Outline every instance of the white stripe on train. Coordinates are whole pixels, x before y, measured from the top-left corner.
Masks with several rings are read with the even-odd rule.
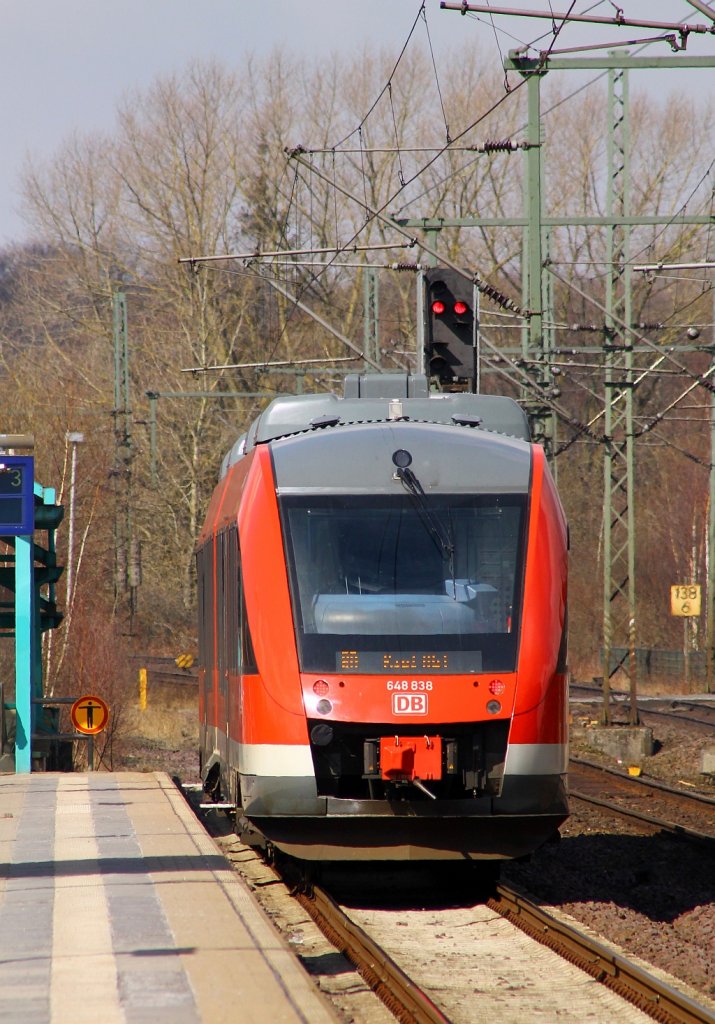
[[[304,777],[314,775],[314,770],[309,745],[265,744],[238,744],[238,762],[241,774],[269,777]],[[524,775],[558,775],[567,773],[568,747],[564,744],[509,744],[505,768],[505,775],[517,776]]]

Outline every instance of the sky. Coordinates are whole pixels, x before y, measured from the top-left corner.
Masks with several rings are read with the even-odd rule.
[[[3,143],[0,158],[0,246],[22,241],[27,232],[20,215],[19,180],[27,154],[41,160],[49,159],[62,141],[74,132],[111,131],[116,107],[127,91],[145,88],[158,76],[179,71],[194,58],[216,58],[229,67],[238,67],[247,52],[265,56],[278,47],[315,60],[332,52],[355,52],[370,44],[394,50],[396,59],[420,10],[420,0],[143,0],[125,0],[117,6],[105,0],[5,0],[0,41],[0,78],[4,99],[0,115]],[[497,63],[509,48],[549,30],[550,22],[509,18],[462,17],[458,12],[439,9],[439,0],[426,0],[426,18],[439,66],[439,57],[456,45],[482,45]],[[617,0],[627,16],[709,24],[707,17],[683,0]],[[715,94],[715,71],[678,71],[640,74],[649,89],[672,88]],[[563,34],[558,45],[575,45],[657,35],[648,29],[573,27]],[[572,9],[612,18],[616,6],[608,0],[577,0]],[[715,56],[715,35],[690,35],[688,55]],[[549,0],[498,0],[500,5],[548,11]],[[426,48],[428,36],[420,21],[414,43]],[[572,0],[550,0],[556,12],[570,9]],[[652,52],[667,57],[672,51],[662,42]]]

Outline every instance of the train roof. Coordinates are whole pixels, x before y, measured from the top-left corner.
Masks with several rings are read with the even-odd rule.
[[[223,461],[220,476],[224,476],[230,466],[257,445],[302,432],[355,423],[380,422],[406,420],[489,430],[525,441],[531,440],[526,413],[515,401],[508,397],[465,393],[430,392],[427,378],[422,375],[394,374],[350,374],[345,379],[343,397],[330,393],[283,396],[273,400],[229,450]]]

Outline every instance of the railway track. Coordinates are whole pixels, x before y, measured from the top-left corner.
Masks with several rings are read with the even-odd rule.
[[[713,1024],[714,1014],[654,975],[580,931],[572,924],[557,918],[508,887],[500,884],[486,903],[472,907],[438,907],[425,911],[379,910],[340,906],[322,887],[295,896],[328,937],[347,956],[399,1020],[427,1024],[467,1024],[474,1021],[509,1022],[522,1019],[575,1021],[634,1022],[651,1018],[666,1024]],[[427,917],[432,942],[416,924],[416,916]],[[418,931],[417,943],[399,926],[401,922]],[[584,972],[599,985],[590,986],[579,972]]]
[[[547,946],[602,984],[658,1021],[697,1022],[712,1022],[715,1017],[710,1011],[627,958],[614,952],[602,943],[552,915],[507,887],[500,885],[487,904],[539,942]]]
[[[715,732],[715,697],[710,701],[693,701],[684,696],[673,698],[651,698],[647,700],[640,698],[638,702],[638,714],[643,723],[667,720],[684,724],[695,731],[710,733]],[[571,683],[569,689],[571,703],[578,703],[583,700],[593,703],[602,700],[602,689],[597,686],[579,683]],[[611,692],[609,706],[616,709],[628,702],[628,695]]]
[[[132,655],[129,659],[130,665],[135,673],[142,669],[146,670],[149,685],[156,683],[164,683],[181,684],[196,687],[198,680],[198,669],[193,659],[188,656],[185,657],[185,663],[179,664],[176,658],[144,655]]]
[[[367,933],[363,928],[348,916],[326,891],[313,885],[308,892],[294,892],[295,898],[311,917],[332,944],[348,959],[371,988],[398,1020],[418,1024],[450,1024],[450,1020],[429,997]]]
[[[224,834],[222,845],[229,859],[246,878],[274,920],[281,925],[310,970],[323,959],[330,963],[332,976],[346,979],[344,983],[354,994],[357,984],[348,980],[347,968],[336,968],[333,958],[306,936],[308,917],[318,922],[323,935],[352,962],[363,979],[383,1001],[384,1007],[349,1004],[346,1014],[357,1024],[372,1024],[388,1011],[400,1021],[511,1024],[523,1019],[598,1024],[644,1024],[652,1018],[667,1024],[715,1024],[715,1011],[681,992],[680,986],[632,963],[618,950],[581,932],[576,922],[550,907],[548,911],[503,884],[493,888],[485,901],[475,895],[474,881],[466,891],[453,869],[432,877],[433,883],[421,877],[407,890],[397,882],[399,869],[345,876],[318,886],[306,883],[293,866],[284,879],[232,834]],[[320,986],[330,989],[330,978]],[[363,998],[374,998],[363,988]]]
[[[715,844],[715,799],[702,794],[685,792],[656,781],[630,777],[615,769],[606,767],[584,759],[571,758],[569,770],[570,798],[602,808],[623,817],[652,826],[655,831],[667,831],[712,848]]]

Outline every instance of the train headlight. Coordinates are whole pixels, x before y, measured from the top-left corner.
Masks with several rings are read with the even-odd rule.
[[[313,692],[317,695],[322,697],[326,695],[329,691],[329,685],[324,679],[320,679],[313,683]]]
[[[412,460],[412,456],[410,452],[404,449],[398,449],[393,453],[392,458],[393,464],[400,469],[407,469],[411,464]]]
[[[501,710],[501,703],[496,700],[490,700],[486,706],[488,713],[493,714],[498,714]]]
[[[327,723],[318,723],[311,728],[310,735],[311,742],[316,746],[327,746],[332,742],[334,735],[334,729]]]
[[[317,702],[316,709],[318,713],[323,714],[329,714],[332,710],[332,702],[324,698]]]

